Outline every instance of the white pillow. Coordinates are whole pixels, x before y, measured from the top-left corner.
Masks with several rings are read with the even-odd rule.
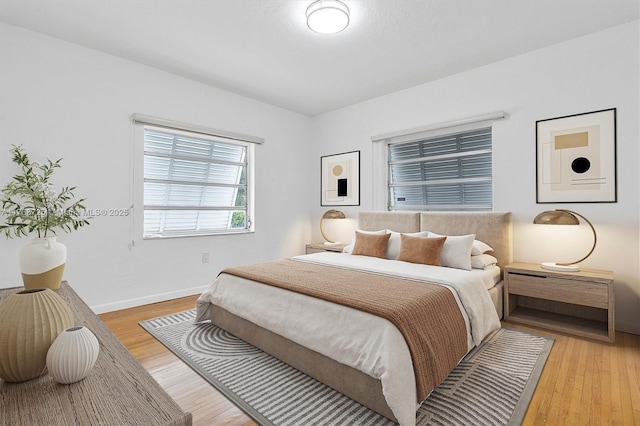
[[[473,242],[475,239],[475,234],[468,234],[470,235],[456,236],[449,236],[448,235],[441,252],[441,265],[443,266],[466,270],[471,270],[471,253]],[[444,236],[430,232],[429,232],[428,237],[432,238]]]
[[[471,267],[474,269],[485,269],[489,267],[497,265],[497,259],[493,256],[485,253],[477,255],[471,255]]]
[[[365,231],[358,229],[357,228],[354,232],[353,237],[351,241],[348,245],[344,247],[342,251],[345,253],[347,253],[351,254],[355,245],[356,231],[364,234],[381,235],[385,234],[389,232],[388,230],[370,231]]]
[[[400,252],[401,244],[401,233],[393,231],[387,231],[391,233],[387,248],[387,259],[396,260]],[[425,237],[429,236],[427,231],[422,232],[408,233],[403,233],[403,234],[411,236]]]
[[[485,253],[490,252],[494,251],[492,250],[494,249],[485,243],[479,240],[474,240],[472,247],[471,256],[478,255]]]

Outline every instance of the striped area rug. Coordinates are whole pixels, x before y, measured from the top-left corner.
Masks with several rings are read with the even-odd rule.
[[[394,423],[325,385],[241,340],[210,323],[194,324],[195,311],[191,310],[139,323],[143,327],[260,424],[281,426],[322,425],[386,426]],[[521,423],[547,357],[553,343],[552,339],[503,328],[466,356],[463,360],[420,406],[417,413],[417,425],[508,425]]]

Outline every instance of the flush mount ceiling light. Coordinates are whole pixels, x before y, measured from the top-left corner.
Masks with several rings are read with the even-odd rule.
[[[306,11],[307,23],[308,27],[313,31],[322,34],[335,34],[345,29],[349,23],[349,8],[342,2],[338,0],[318,0],[309,5]]]

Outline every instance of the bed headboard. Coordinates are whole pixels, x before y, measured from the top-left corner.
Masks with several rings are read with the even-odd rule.
[[[497,258],[499,267],[503,267],[512,262],[512,216],[510,212],[359,212],[358,217],[358,228],[371,231],[383,229],[388,229],[398,232],[409,232],[428,231],[445,235],[457,235],[476,234],[476,239],[480,240],[491,246],[495,250],[491,254]]]

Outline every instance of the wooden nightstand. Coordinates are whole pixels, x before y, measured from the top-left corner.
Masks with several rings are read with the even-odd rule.
[[[613,283],[613,272],[584,269],[578,272],[561,272],[542,269],[539,264],[513,263],[505,267],[504,291],[505,295],[505,321],[535,326],[587,338],[613,343],[615,339],[615,321]]]
[[[326,245],[323,243],[313,243],[309,244],[306,244],[306,254],[318,253],[319,252],[342,252],[343,248],[348,244]]]

